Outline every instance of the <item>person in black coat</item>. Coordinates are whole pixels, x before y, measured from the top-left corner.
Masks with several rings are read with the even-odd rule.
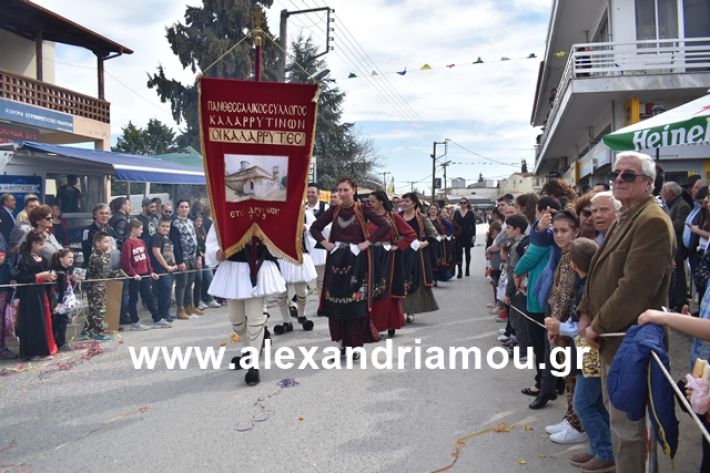
[[[458,271],[457,278],[462,278],[462,267],[464,256],[466,264],[465,275],[470,276],[471,247],[475,244],[476,228],[476,220],[467,198],[462,197],[459,201],[459,207],[454,214],[454,220],[457,232],[456,236],[457,250],[457,265]]]
[[[14,212],[16,207],[16,199],[13,194],[5,193],[0,198],[0,232],[4,237],[6,242],[9,242],[10,234],[16,223],[15,222]]]

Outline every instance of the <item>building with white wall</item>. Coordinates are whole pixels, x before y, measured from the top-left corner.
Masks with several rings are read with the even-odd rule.
[[[109,150],[111,145],[110,114],[110,104],[104,96],[104,62],[123,54],[132,54],[132,50],[89,29],[27,0],[3,0],[0,18],[0,112],[0,142],[29,140],[55,144],[83,143],[91,142],[97,150]],[[56,42],[84,48],[94,52],[97,60],[97,96],[93,97],[55,85],[54,63]]]
[[[516,197],[523,194],[532,193],[539,193],[543,184],[543,179],[533,173],[514,173],[507,178],[498,181],[498,197],[502,196],[506,194],[511,194]]]
[[[600,142],[603,135],[704,95],[710,88],[710,2],[706,0],[553,0],[544,59],[540,65],[531,120],[533,126],[542,127],[536,147],[535,174],[542,177],[560,176],[578,189],[606,180],[614,155]],[[690,173],[710,177],[710,146],[694,146],[660,150],[659,158],[667,173],[667,179],[683,182]]]

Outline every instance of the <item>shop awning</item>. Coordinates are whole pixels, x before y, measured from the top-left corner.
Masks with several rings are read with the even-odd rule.
[[[164,161],[151,157],[78,148],[74,147],[25,141],[15,143],[17,150],[58,156],[107,165],[113,167],[113,174],[117,180],[136,182],[148,182],[158,184],[174,184],[205,185],[204,173],[192,167]],[[69,171],[81,175],[80,167]]]

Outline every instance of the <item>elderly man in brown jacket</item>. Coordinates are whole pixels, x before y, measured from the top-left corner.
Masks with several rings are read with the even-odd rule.
[[[585,337],[593,345],[599,344],[602,361],[602,390],[610,417],[612,444],[618,473],[644,472],[645,445],[644,440],[645,421],[630,422],[623,412],[617,410],[609,403],[607,385],[608,368],[622,341],[621,337],[600,337],[603,333],[623,332],[635,323],[640,313],[647,309],[659,309],[667,304],[672,268],[676,247],[675,233],[670,219],[651,194],[655,177],[655,164],[650,156],[634,152],[619,153],[611,175],[614,196],[623,204],[619,220],[610,230],[604,244],[592,260],[583,297],[579,307]],[[590,321],[591,325],[584,327]]]

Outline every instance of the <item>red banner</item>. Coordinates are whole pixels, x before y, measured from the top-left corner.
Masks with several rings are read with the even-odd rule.
[[[298,262],[302,260],[302,250],[304,201],[312,150],[318,95],[318,85],[226,80],[202,77],[200,81],[200,131],[208,188],[221,245],[228,257],[239,251],[255,236],[261,239],[275,255]]]

